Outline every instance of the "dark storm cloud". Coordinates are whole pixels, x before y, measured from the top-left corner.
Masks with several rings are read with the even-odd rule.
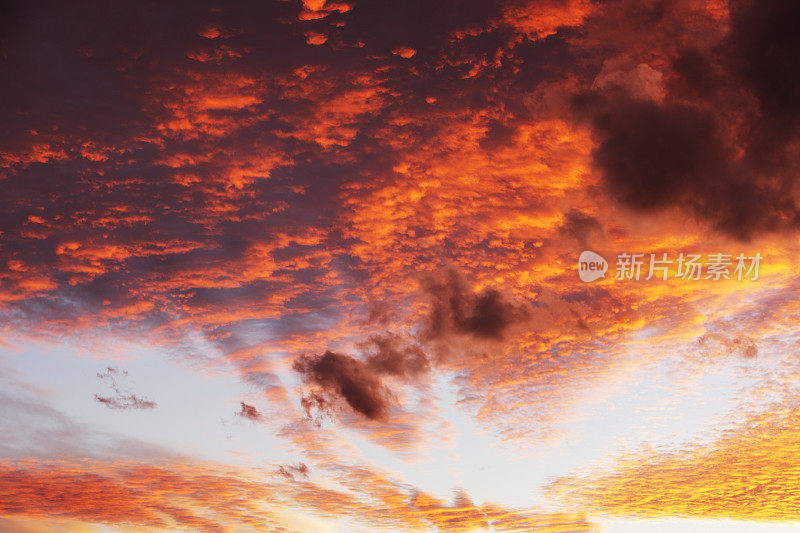
[[[764,231],[795,230],[800,224],[800,210],[796,202],[798,153],[791,148],[797,139],[800,114],[800,73],[796,58],[800,49],[800,39],[793,29],[800,20],[800,9],[794,1],[770,0],[766,2],[731,2],[731,31],[717,47],[701,49],[689,46],[679,52],[670,65],[674,74],[667,85],[669,91],[663,99],[645,97],[629,87],[600,87],[574,97],[573,109],[591,124],[598,145],[593,153],[594,166],[602,173],[609,194],[633,209],[644,212],[679,205],[724,233],[745,240]]]
[[[303,355],[295,360],[292,368],[301,374],[305,382],[316,388],[302,398],[301,404],[307,415],[318,423],[323,416],[332,418],[341,399],[355,411],[373,420],[385,420],[394,397],[390,389],[383,382],[384,376],[402,379],[407,381],[422,377],[431,370],[429,358],[418,342],[407,336],[387,332],[379,335],[374,335],[360,345],[361,354],[359,358],[330,351],[314,356]]]
[[[327,350],[324,354],[315,356],[305,355],[298,358],[293,365],[293,369],[301,374],[305,382],[317,387],[324,394],[343,399],[352,409],[370,419],[376,420],[385,418],[393,395],[372,369],[365,363],[353,357]],[[309,401],[309,406],[325,410],[331,407],[322,396],[315,394]]]
[[[731,29],[718,54],[722,56],[720,62],[729,74],[733,87],[746,89],[756,101],[756,108],[744,125],[746,131],[741,134],[746,144],[746,161],[763,179],[777,182],[776,188],[786,204],[786,198],[797,198],[799,158],[796,144],[800,138],[800,67],[796,58],[800,55],[800,36],[795,29],[800,22],[800,4],[785,0],[771,0],[756,2],[747,0],[731,2]],[[792,228],[797,227],[797,206],[793,203],[795,218],[789,221]]]
[[[765,169],[749,167],[746,161],[737,161],[733,148],[723,136],[714,114],[703,107],[673,102],[661,103],[618,95],[611,96],[585,95],[576,100],[576,108],[590,116],[598,145],[593,154],[594,165],[603,173],[609,193],[631,208],[644,212],[671,206],[679,206],[708,221],[721,231],[742,239],[747,239],[760,231],[796,228],[800,222],[800,212],[791,196],[788,181],[776,185],[760,172]],[[793,173],[785,178],[794,180]]]
[[[725,43],[725,57],[734,76],[746,86],[758,100],[762,117],[777,134],[796,136],[798,123],[800,119],[800,64],[797,60],[800,55],[800,34],[797,30],[797,25],[800,21],[800,3],[790,0],[732,0],[731,5],[731,29]]]
[[[526,316],[525,308],[512,302],[499,290],[492,288],[487,288],[477,293],[472,291],[460,271],[451,268],[444,271],[439,275],[424,280],[424,287],[431,300],[431,307],[425,337],[431,339],[441,338],[451,334],[463,334],[482,339],[502,340],[507,329],[513,324],[524,320]]]

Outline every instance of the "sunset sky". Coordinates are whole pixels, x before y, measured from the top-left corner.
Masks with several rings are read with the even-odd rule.
[[[800,3],[795,0],[274,0],[232,2],[5,2],[0,20],[0,532],[569,532],[800,532]],[[581,271],[582,251],[599,262]]]

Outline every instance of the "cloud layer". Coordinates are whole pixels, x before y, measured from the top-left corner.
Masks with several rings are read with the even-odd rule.
[[[647,516],[682,515],[784,520],[796,507],[789,464],[794,418],[796,267],[800,198],[797,179],[800,126],[799,7],[789,0],[432,1],[273,0],[226,6],[200,1],[157,6],[138,3],[7,3],[0,20],[0,184],[0,342],[5,347],[36,340],[92,346],[127,340],[141,342],[212,378],[224,362],[240,384],[219,425],[263,432],[286,446],[258,475],[229,465],[179,461],[148,448],[148,456],[114,463],[97,435],[45,405],[0,394],[0,412],[22,430],[0,438],[0,511],[12,517],[171,529],[186,526],[212,532],[271,526],[277,531],[312,528],[292,519],[341,520],[363,529],[468,531],[477,527],[511,531],[592,530],[584,511]],[[383,452],[406,464],[443,457],[456,461],[457,440],[467,427],[493,442],[502,463],[523,450],[564,438],[587,408],[637,372],[679,369],[674,394],[695,393],[691,379],[706,368],[730,370],[732,364],[751,369],[731,378],[745,393],[731,416],[749,417],[705,448],[687,444],[668,453],[644,454],[608,473],[565,476],[551,488],[576,511],[563,513],[476,501],[449,473],[435,480],[455,492],[449,500],[374,463]],[[575,272],[577,256],[591,249],[613,263],[616,253],[762,253],[764,269],[758,283],[604,280],[584,285]],[[107,416],[206,415],[172,403],[171,394],[137,397],[122,364],[114,362],[85,397]],[[767,422],[767,413],[782,412],[782,429]]]

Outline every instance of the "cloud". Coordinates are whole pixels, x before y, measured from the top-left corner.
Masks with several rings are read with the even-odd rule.
[[[758,347],[753,339],[741,336],[731,336],[716,332],[709,332],[699,337],[697,342],[702,355],[708,358],[733,355],[747,359],[752,359],[758,357]]]
[[[359,345],[362,353],[360,358],[329,351],[317,356],[302,355],[293,362],[293,369],[301,374],[305,382],[316,388],[302,397],[301,404],[308,417],[320,422],[322,418],[331,417],[338,408],[338,399],[342,399],[356,412],[371,420],[386,422],[390,405],[395,402],[395,397],[383,380],[384,376],[399,378],[406,381],[422,377],[431,370],[429,359],[421,346],[412,339],[395,333],[387,332],[371,336]]]
[[[427,373],[430,369],[430,363],[426,354],[420,345],[397,334],[388,333],[373,335],[362,347],[367,354],[366,364],[378,374],[402,377],[416,377]]]
[[[157,405],[155,402],[137,397],[135,394],[126,392],[121,389],[117,383],[116,376],[127,376],[127,371],[120,371],[112,367],[107,367],[105,373],[97,373],[97,377],[106,383],[114,391],[114,396],[102,396],[98,394],[94,395],[95,400],[100,403],[111,409],[117,410],[138,409],[154,409]]]
[[[578,98],[575,103],[579,112],[589,116],[599,144],[592,155],[596,168],[601,171],[609,194],[627,206],[644,213],[669,207],[681,206],[692,214],[708,221],[717,229],[740,239],[749,239],[753,234],[763,231],[796,228],[800,222],[800,213],[793,201],[778,188],[771,187],[756,170],[736,160],[733,146],[724,138],[717,117],[705,107],[675,102],[661,103],[618,95],[607,96],[589,94]]]
[[[564,1],[542,0],[511,0],[503,3],[504,7],[505,22],[525,34],[532,39],[541,39],[557,33],[560,29],[578,26],[598,8],[587,0],[568,0]]]
[[[593,87],[605,92],[616,90],[624,90],[632,97],[636,99],[660,101],[664,98],[663,74],[646,63],[641,63],[634,66],[628,57],[622,56],[609,59],[604,62],[601,71],[594,80]]]
[[[330,401],[325,399],[326,396],[343,399],[353,410],[370,419],[376,420],[385,419],[388,413],[389,406],[393,399],[393,395],[371,368],[365,363],[350,356],[326,350],[324,354],[315,356],[305,355],[299,357],[293,364],[293,369],[301,374],[307,383],[317,388],[318,392],[313,394],[305,400],[307,409],[311,406],[324,410],[331,409]]]
[[[775,133],[771,137],[773,141],[784,142],[797,136],[797,127],[800,120],[800,67],[793,59],[800,51],[800,38],[792,28],[792,22],[800,19],[800,6],[790,0],[732,0],[731,5],[731,29],[725,41],[724,58],[733,75],[757,98],[762,121]]]
[[[581,285],[575,280],[573,248],[605,237],[609,249],[710,245],[703,224],[685,223],[684,214],[740,239],[794,227],[796,65],[791,4],[778,2],[732,2],[730,33],[725,2],[631,0],[334,2],[292,0],[250,4],[231,11],[201,0],[152,9],[124,1],[111,19],[98,4],[19,6],[0,22],[1,92],[0,177],[7,192],[0,200],[0,333],[55,339],[112,335],[145,339],[192,362],[224,356],[268,400],[258,408],[242,402],[238,415],[290,427],[279,434],[314,457],[329,453],[324,436],[344,446],[353,427],[397,454],[428,446],[429,429],[445,422],[424,382],[454,375],[458,407],[500,439],[530,445],[564,420],[590,385],[609,377],[649,332],[670,326],[694,343],[705,312],[719,314],[737,296],[703,287]],[[535,516],[458,497],[451,503],[386,484],[387,504],[380,506],[321,487],[294,472],[293,496],[313,510],[352,509],[372,527],[462,530],[516,520],[517,530],[538,529]],[[28,428],[21,407],[10,425],[24,431],[22,444],[1,439],[4,450],[48,452],[52,440],[81,430],[59,422],[54,434]],[[281,380],[292,361],[304,382],[301,406],[311,416],[338,416],[348,427],[315,432]],[[110,391],[95,400],[111,408],[143,408],[153,402],[118,388],[109,370]],[[787,240],[772,247],[770,276],[783,276],[796,255]],[[685,211],[655,228],[644,218],[673,210]],[[180,497],[174,503],[206,518],[208,509]],[[731,349],[752,355],[747,331]],[[562,520],[575,530],[587,527],[581,517]],[[421,275],[429,275],[422,298],[415,289]],[[373,321],[361,322],[370,301]],[[445,260],[459,271],[439,272]],[[564,94],[580,93],[568,106]]]
[[[452,334],[470,335],[480,339],[502,340],[507,329],[513,324],[525,319],[527,313],[523,307],[515,304],[497,289],[487,288],[477,293],[473,292],[459,271],[451,268],[446,270],[438,277],[428,278],[424,283],[425,289],[431,300],[431,306],[425,338],[436,339]]]
[[[566,503],[579,506],[589,512],[597,512],[609,515],[643,518],[681,517],[779,522],[795,522],[800,508],[800,501],[796,489],[799,480],[796,469],[786,467],[792,463],[800,432],[797,397],[790,397],[759,412],[746,412],[741,422],[721,433],[710,443],[685,443],[676,449],[662,450],[645,449],[615,461],[612,466],[557,480],[549,489],[550,495]]]
[[[156,403],[148,400],[141,399],[132,394],[130,395],[122,395],[115,397],[106,397],[95,394],[95,400],[100,403],[111,409],[119,410],[136,409],[151,409],[156,407]]]
[[[0,465],[0,512],[6,517],[47,520],[55,518],[70,519],[86,523],[145,528],[186,529],[207,532],[221,532],[265,528],[276,531],[297,531],[303,515],[287,509],[300,506],[310,514],[328,520],[346,518],[365,528],[400,531],[436,528],[441,531],[459,532],[473,530],[481,524],[491,523],[497,531],[536,531],[542,533],[560,531],[566,526],[572,531],[589,532],[594,527],[580,514],[548,513],[537,510],[519,510],[488,504],[477,506],[463,493],[451,505],[394,481],[390,477],[362,469],[348,469],[347,490],[324,487],[302,479],[287,479],[282,475],[277,481],[264,481],[265,474],[212,463],[174,463],[156,466],[137,462],[108,462],[28,461],[23,463]],[[317,531],[311,526],[299,526],[300,531]]]
[[[295,475],[303,478],[307,478],[309,473],[309,467],[304,463],[301,462],[296,465],[281,465],[278,469],[278,473],[284,477],[289,480],[295,480]]]
[[[247,404],[244,402],[240,402],[241,408],[237,415],[243,418],[255,421],[262,419],[262,415],[255,406]]]
[[[579,246],[583,249],[590,249],[592,244],[596,245],[600,242],[591,242],[592,238],[601,236],[603,232],[603,228],[601,223],[597,218],[578,209],[572,208],[564,215],[564,219],[559,228],[559,234],[576,240]]]
[[[573,110],[591,125],[597,145],[592,154],[594,166],[605,182],[607,194],[641,214],[678,207],[725,234],[744,241],[766,232],[793,231],[800,227],[800,209],[795,199],[797,191],[797,154],[790,146],[798,138],[797,126],[800,113],[800,70],[789,58],[800,49],[796,35],[785,26],[796,15],[797,5],[781,0],[765,2],[732,1],[730,31],[711,46],[714,32],[706,32],[705,41],[692,33],[692,25],[678,26],[674,17],[688,6],[677,6],[660,14],[659,25],[675,24],[673,31],[685,33],[687,44],[676,51],[666,47],[656,50],[673,69],[666,74],[624,55],[606,60],[591,89],[573,99]],[[697,24],[715,24],[706,17],[697,17]],[[630,11],[627,17],[641,16],[641,12]]]

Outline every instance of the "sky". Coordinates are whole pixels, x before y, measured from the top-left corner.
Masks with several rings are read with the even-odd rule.
[[[800,282],[796,276],[800,245],[800,4],[790,0],[269,0],[217,3],[199,2],[4,2],[0,17],[0,532],[247,532],[800,532]]]

